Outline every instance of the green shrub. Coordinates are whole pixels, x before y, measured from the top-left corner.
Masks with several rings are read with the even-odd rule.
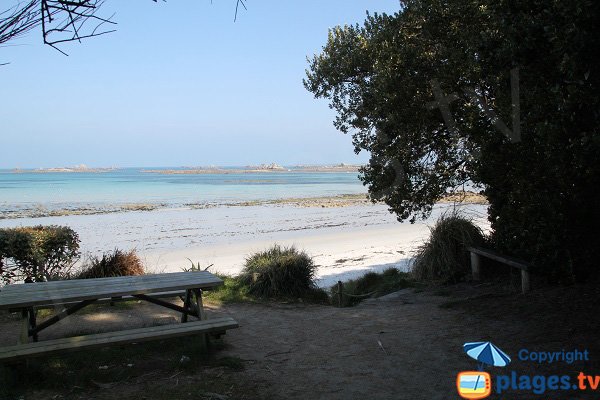
[[[233,276],[216,273],[214,274],[224,281],[224,285],[215,287],[209,291],[204,292],[204,297],[209,301],[219,303],[235,303],[251,301],[254,300],[249,296],[248,287],[239,276]],[[195,269],[195,271],[201,271],[201,269]]]
[[[27,280],[39,282],[40,281],[59,279],[66,277],[79,256],[79,236],[71,228],[63,226],[45,226],[41,226],[0,229],[0,281],[6,284]]]
[[[117,249],[112,252],[103,254],[101,258],[97,257],[93,257],[83,266],[81,270],[76,276],[77,279],[102,278],[109,277],[139,275],[145,274],[145,269],[134,249],[127,252]]]
[[[408,273],[402,272],[394,268],[389,268],[380,273],[372,272],[368,272],[360,278],[343,282],[342,299],[341,303],[339,298],[337,285],[332,286],[330,290],[332,295],[331,300],[334,305],[343,307],[357,304],[363,300],[370,297],[379,297],[392,292],[405,288],[414,286],[415,284]]]
[[[431,230],[430,239],[419,248],[412,265],[412,272],[417,280],[426,281],[436,281],[445,283],[462,279],[469,271],[469,255],[465,247],[481,245],[485,240],[481,229],[469,219],[455,213],[442,215]]]
[[[232,276],[216,273],[216,275],[224,281],[224,284],[205,292],[204,297],[208,302],[220,304],[227,303],[256,302],[258,295],[250,293],[250,284],[241,276]],[[322,289],[315,287],[307,290],[301,297],[301,301],[314,304],[330,304],[329,295]],[[288,298],[291,296],[283,296]]]
[[[288,248],[283,248],[278,245],[275,245],[269,249],[252,255],[246,259],[244,268],[240,277],[244,284],[248,286],[249,293],[259,297],[282,297],[286,298],[293,297],[303,297],[314,285],[313,279],[316,268],[311,257],[304,252],[296,250],[293,246]]]

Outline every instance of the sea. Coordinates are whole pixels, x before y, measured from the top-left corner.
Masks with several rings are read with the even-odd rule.
[[[223,167],[217,173],[183,174],[165,173],[186,168],[145,167],[70,172],[61,172],[0,170],[0,219],[7,219],[63,215],[108,213],[118,211],[189,207],[194,208],[213,207],[221,205],[248,203],[290,198],[324,197],[366,193],[366,189],[358,178],[358,171],[313,172],[294,167],[287,167],[277,172],[242,172],[243,167]]]

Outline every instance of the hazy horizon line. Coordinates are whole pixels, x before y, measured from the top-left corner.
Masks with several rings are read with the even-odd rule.
[[[195,165],[147,165],[129,166],[115,165],[93,166],[85,164],[46,166],[13,166],[9,167],[5,166],[0,166],[0,170],[29,170],[52,169],[138,169],[151,168],[158,169],[171,168],[175,169],[179,168],[183,169],[220,168],[237,168],[258,167],[274,165],[285,167],[311,167],[342,166],[340,165],[351,166],[361,166],[365,163],[349,162],[310,163],[272,163],[244,164],[217,164]]]

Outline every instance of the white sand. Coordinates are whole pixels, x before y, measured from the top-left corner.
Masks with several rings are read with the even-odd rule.
[[[339,280],[350,279],[371,270],[381,270],[392,266],[406,271],[412,252],[428,235],[428,228],[440,214],[453,206],[439,204],[428,220],[415,223],[399,223],[384,205],[366,205],[332,208],[304,208],[287,205],[269,205],[238,207],[222,207],[206,209],[171,209],[107,214],[1,220],[0,227],[43,225],[68,225],[80,234],[82,254],[97,254],[117,248],[125,250],[136,248],[150,271],[161,272],[177,271],[190,266],[190,260],[203,266],[212,265],[210,271],[234,274],[240,271],[247,255],[276,243],[283,245],[294,245],[313,256],[318,267],[317,282],[320,286],[328,286]],[[470,205],[462,207],[465,213],[475,218],[482,227],[486,228],[486,206]]]

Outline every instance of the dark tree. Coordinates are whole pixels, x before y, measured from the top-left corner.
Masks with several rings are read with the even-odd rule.
[[[337,111],[336,127],[345,133],[351,133],[356,151],[367,150],[371,156],[369,164],[362,169],[361,177],[374,201],[385,201],[400,220],[428,215],[432,206],[440,196],[468,181],[483,185],[490,204],[489,213],[495,245],[502,251],[531,260],[553,278],[584,277],[596,268],[594,262],[600,254],[599,224],[600,144],[599,122],[600,110],[597,40],[600,3],[589,0],[560,1],[542,0],[406,0],[396,15],[368,15],[364,25],[338,27],[332,30],[322,52],[310,60],[304,86],[316,96],[329,99],[331,107]]]

